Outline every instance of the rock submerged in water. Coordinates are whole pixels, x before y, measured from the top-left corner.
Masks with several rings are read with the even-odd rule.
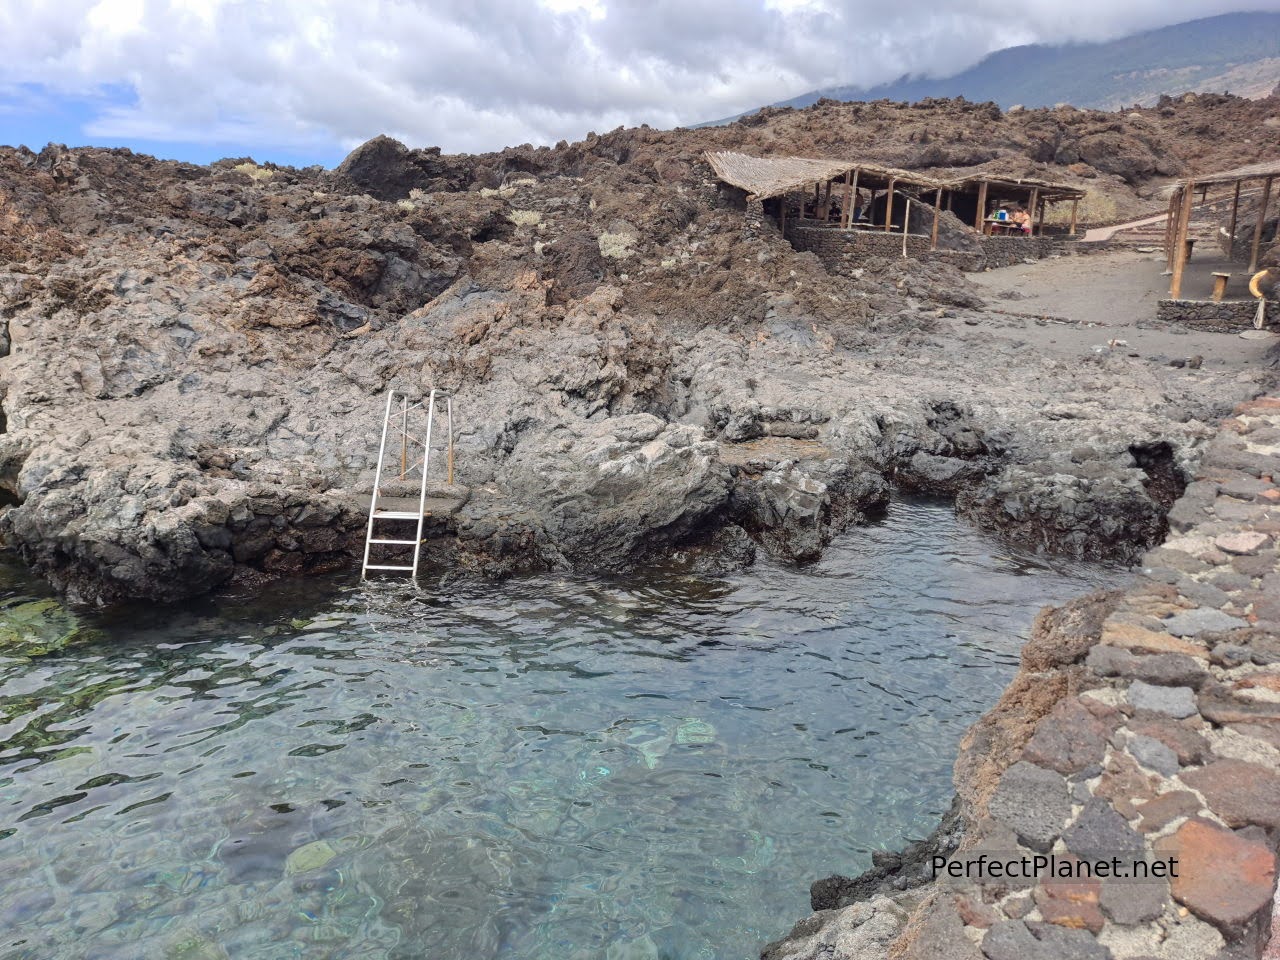
[[[288,856],[285,862],[285,874],[289,876],[306,873],[323,868],[337,855],[337,851],[326,840],[317,840],[304,845],[292,851]]]
[[[0,607],[0,656],[29,658],[41,656],[61,650],[76,642],[92,639],[93,634],[81,626],[77,617],[55,598],[12,602]]]

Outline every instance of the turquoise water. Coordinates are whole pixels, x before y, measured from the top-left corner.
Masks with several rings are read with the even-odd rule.
[[[768,564],[722,579],[653,572],[627,581],[545,575],[499,583],[434,583],[421,595],[401,582],[362,585],[351,576],[276,585],[257,596],[82,618],[96,632],[44,657],[0,661],[0,958],[429,958],[433,960],[751,957],[806,913],[808,882],[832,872],[859,873],[874,852],[927,834],[950,801],[950,769],[960,734],[1000,695],[1037,608],[1123,578],[1119,571],[1017,555],[973,533],[942,503],[897,500],[884,521],[845,535],[821,562],[797,571]],[[0,572],[9,599],[40,592],[12,567]]]

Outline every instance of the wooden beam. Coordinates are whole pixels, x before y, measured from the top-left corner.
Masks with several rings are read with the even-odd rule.
[[[1077,225],[1079,198],[1073,198],[1072,203],[1072,207],[1070,219],[1070,236],[1077,236]]]
[[[822,219],[824,223],[829,221],[831,188],[832,184],[829,179],[823,186],[822,197],[820,209],[822,213]]]
[[[1249,265],[1247,269],[1250,274],[1256,273],[1258,261],[1261,239],[1271,192],[1273,177],[1267,177],[1265,181],[1252,241]]]
[[[1047,202],[1042,199],[1039,204],[1039,208],[1037,230],[1036,232],[1041,236],[1043,236],[1043,230],[1045,214],[1046,214]]]
[[[888,184],[888,189],[886,195],[886,209],[884,225],[884,231],[889,232],[891,228],[894,189],[896,185],[896,178],[891,177]]]
[[[941,210],[942,192],[942,188],[938,188],[935,195],[935,200],[931,236],[931,250],[937,250],[939,230],[939,221]]]
[[[1230,260],[1231,255],[1234,250],[1235,238],[1235,234],[1238,222],[1238,212],[1241,187],[1241,180],[1236,180],[1234,188],[1234,192],[1231,213],[1228,230],[1229,238],[1229,244],[1228,257]]]
[[[1180,215],[1182,196],[1182,190],[1179,186],[1171,194],[1167,214],[1164,238],[1164,244],[1166,260],[1166,274],[1172,275],[1175,257],[1173,243],[1177,230],[1177,225]]]
[[[984,180],[979,184],[979,189],[977,203],[977,211],[974,226],[980,233],[985,233],[985,228],[984,223],[986,212],[986,204],[988,189],[988,182]]]
[[[844,189],[841,220],[841,229],[848,229],[850,225],[850,221],[852,214],[852,198],[853,194],[852,185],[852,171],[846,171],[844,182]]]
[[[1030,193],[1030,199],[1029,220],[1033,228],[1030,234],[1035,235],[1034,223],[1037,212],[1037,208],[1039,193],[1038,187],[1033,187]]]
[[[1176,300],[1181,299],[1181,286],[1188,255],[1186,240],[1194,197],[1194,182],[1189,182],[1183,190],[1177,227],[1173,241],[1174,249],[1174,259],[1173,274],[1170,290],[1170,298]]]

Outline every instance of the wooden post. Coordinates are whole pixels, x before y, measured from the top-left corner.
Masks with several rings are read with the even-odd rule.
[[[1037,229],[1037,233],[1041,236],[1043,236],[1043,228],[1047,205],[1047,201],[1041,200],[1039,205],[1039,209]]]
[[[896,185],[896,178],[890,178],[886,195],[886,209],[884,225],[885,232],[889,232],[891,228],[891,222],[892,218],[894,189]]]
[[[841,228],[848,230],[850,223],[850,219],[852,215],[852,171],[846,171],[844,182],[844,190],[841,220]]]
[[[1039,191],[1038,187],[1033,187],[1030,193],[1029,201],[1030,207],[1029,212],[1029,220],[1033,227],[1031,235],[1035,234],[1034,224],[1037,213],[1037,208]]]
[[[822,212],[824,223],[829,222],[831,187],[831,182],[829,179],[823,186],[821,205],[820,208]]]
[[[988,188],[988,184],[986,180],[980,182],[977,203],[977,212],[975,218],[975,228],[981,233],[985,233],[985,227],[984,222],[986,214],[986,204]]]
[[[942,195],[943,191],[941,187],[936,190],[931,236],[931,250],[937,250],[938,237],[939,233],[939,221],[941,209]]]
[[[1229,237],[1229,241],[1228,260],[1234,251],[1235,239],[1235,234],[1238,221],[1238,211],[1241,186],[1242,181],[1238,180],[1235,182],[1233,199],[1228,231]]]
[[[1171,194],[1168,208],[1164,238],[1164,245],[1166,260],[1166,274],[1171,275],[1173,270],[1174,258],[1173,240],[1176,233],[1178,220],[1180,215],[1182,194],[1181,188],[1177,187]]]
[[[953,210],[953,203],[955,191],[951,190],[945,190],[946,200],[946,210],[949,212]]]
[[[1175,300],[1180,299],[1182,279],[1188,256],[1186,240],[1194,197],[1194,182],[1188,182],[1183,189],[1176,232],[1173,239],[1174,257],[1173,274],[1170,290],[1170,298]]]
[[[1079,198],[1073,198],[1070,220],[1070,236],[1077,236],[1077,222]]]
[[[787,194],[783,193],[779,198],[780,204],[780,211],[779,222],[781,235],[786,238],[786,216]]]
[[[1256,273],[1261,239],[1271,192],[1273,177],[1267,177],[1265,181],[1258,214],[1255,226],[1251,249],[1249,265],[1247,269],[1250,274]]]

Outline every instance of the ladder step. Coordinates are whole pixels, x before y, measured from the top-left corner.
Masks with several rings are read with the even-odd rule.
[[[371,544],[406,545],[415,545],[420,541],[414,540],[386,539],[378,539],[374,538],[367,541]]]
[[[406,511],[376,510],[374,513],[374,519],[388,519],[417,520],[421,514],[415,511]]]
[[[364,567],[365,570],[378,570],[401,571],[411,571],[415,568],[413,566],[391,565],[379,565],[369,564]]]

